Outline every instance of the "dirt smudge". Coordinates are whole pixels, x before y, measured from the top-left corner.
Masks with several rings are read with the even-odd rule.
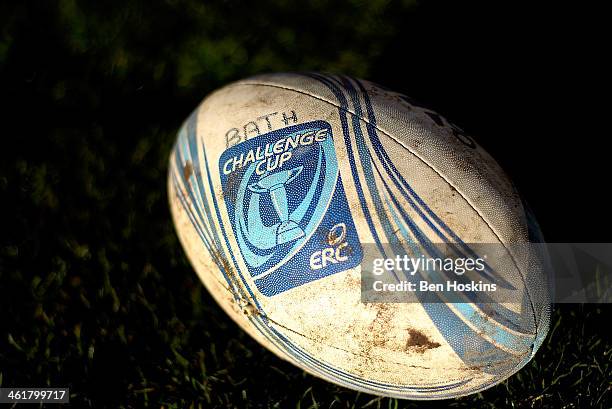
[[[192,163],[188,160],[185,164],[183,168],[183,177],[187,182],[193,173],[193,167]]]
[[[423,353],[427,350],[436,348],[440,346],[440,343],[431,340],[427,335],[420,331],[412,328],[408,328],[409,338],[406,344],[406,350],[421,353]]]

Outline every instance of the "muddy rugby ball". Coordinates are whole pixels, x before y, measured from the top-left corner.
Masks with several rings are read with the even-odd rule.
[[[516,190],[495,161],[465,133],[438,114],[419,105],[406,96],[355,78],[310,73],[261,75],[233,83],[210,94],[183,124],[170,159],[168,182],[170,206],[178,236],[198,276],[222,308],[238,325],[269,350],[312,374],[345,387],[374,394],[409,399],[438,399],[462,396],[488,388],[515,373],[532,358],[548,331],[550,307],[538,269],[511,254],[512,268],[505,268],[502,282],[511,283],[522,295],[520,302],[482,304],[477,298],[459,302],[364,302],[361,284],[366,250],[383,250],[391,243],[396,250],[431,249],[434,243],[455,243],[460,251],[470,252],[470,243],[494,243],[512,253],[510,243],[526,243],[537,233]]]

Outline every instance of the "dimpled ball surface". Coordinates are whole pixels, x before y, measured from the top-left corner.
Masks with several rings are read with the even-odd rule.
[[[390,243],[400,246],[436,243],[495,243],[511,251],[509,244],[528,242],[535,228],[517,192],[498,165],[475,141],[440,115],[399,94],[369,82],[347,77],[311,73],[263,75],[232,83],[208,96],[183,124],[171,157],[168,181],[171,210],[179,238],[198,276],[226,313],[250,335],[280,357],[321,378],[359,391],[410,399],[439,399],[466,395],[490,387],[516,372],[532,358],[547,332],[550,309],[543,278],[517,256],[511,265],[503,278],[522,291],[522,301],[486,308],[476,303],[364,303],[361,292],[361,270],[365,248],[381,248]]]

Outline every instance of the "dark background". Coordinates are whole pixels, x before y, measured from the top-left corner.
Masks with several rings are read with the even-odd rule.
[[[91,3],[67,1],[1,3],[0,8],[0,110],[2,141],[0,155],[0,269],[0,386],[71,386],[73,407],[365,407],[401,407],[415,404],[359,394],[317,380],[271,355],[240,331],[212,301],[189,266],[173,230],[166,198],[166,163],[178,127],[206,94],[230,81],[261,72],[316,70],[343,73],[369,79],[404,93],[444,114],[478,140],[501,164],[530,203],[548,242],[610,242],[608,129],[603,92],[606,12],[571,3],[492,2],[262,1],[246,5],[233,1],[202,4],[198,1]],[[610,341],[598,333],[608,318],[609,307],[565,305],[556,309],[549,338],[534,360],[516,376],[487,392],[444,403],[455,406],[609,407]]]

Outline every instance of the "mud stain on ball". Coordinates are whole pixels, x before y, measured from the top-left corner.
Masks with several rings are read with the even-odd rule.
[[[442,344],[431,340],[427,335],[420,331],[412,328],[408,329],[409,338],[406,344],[406,350],[415,352],[419,353],[423,353],[427,350],[437,348]]]

